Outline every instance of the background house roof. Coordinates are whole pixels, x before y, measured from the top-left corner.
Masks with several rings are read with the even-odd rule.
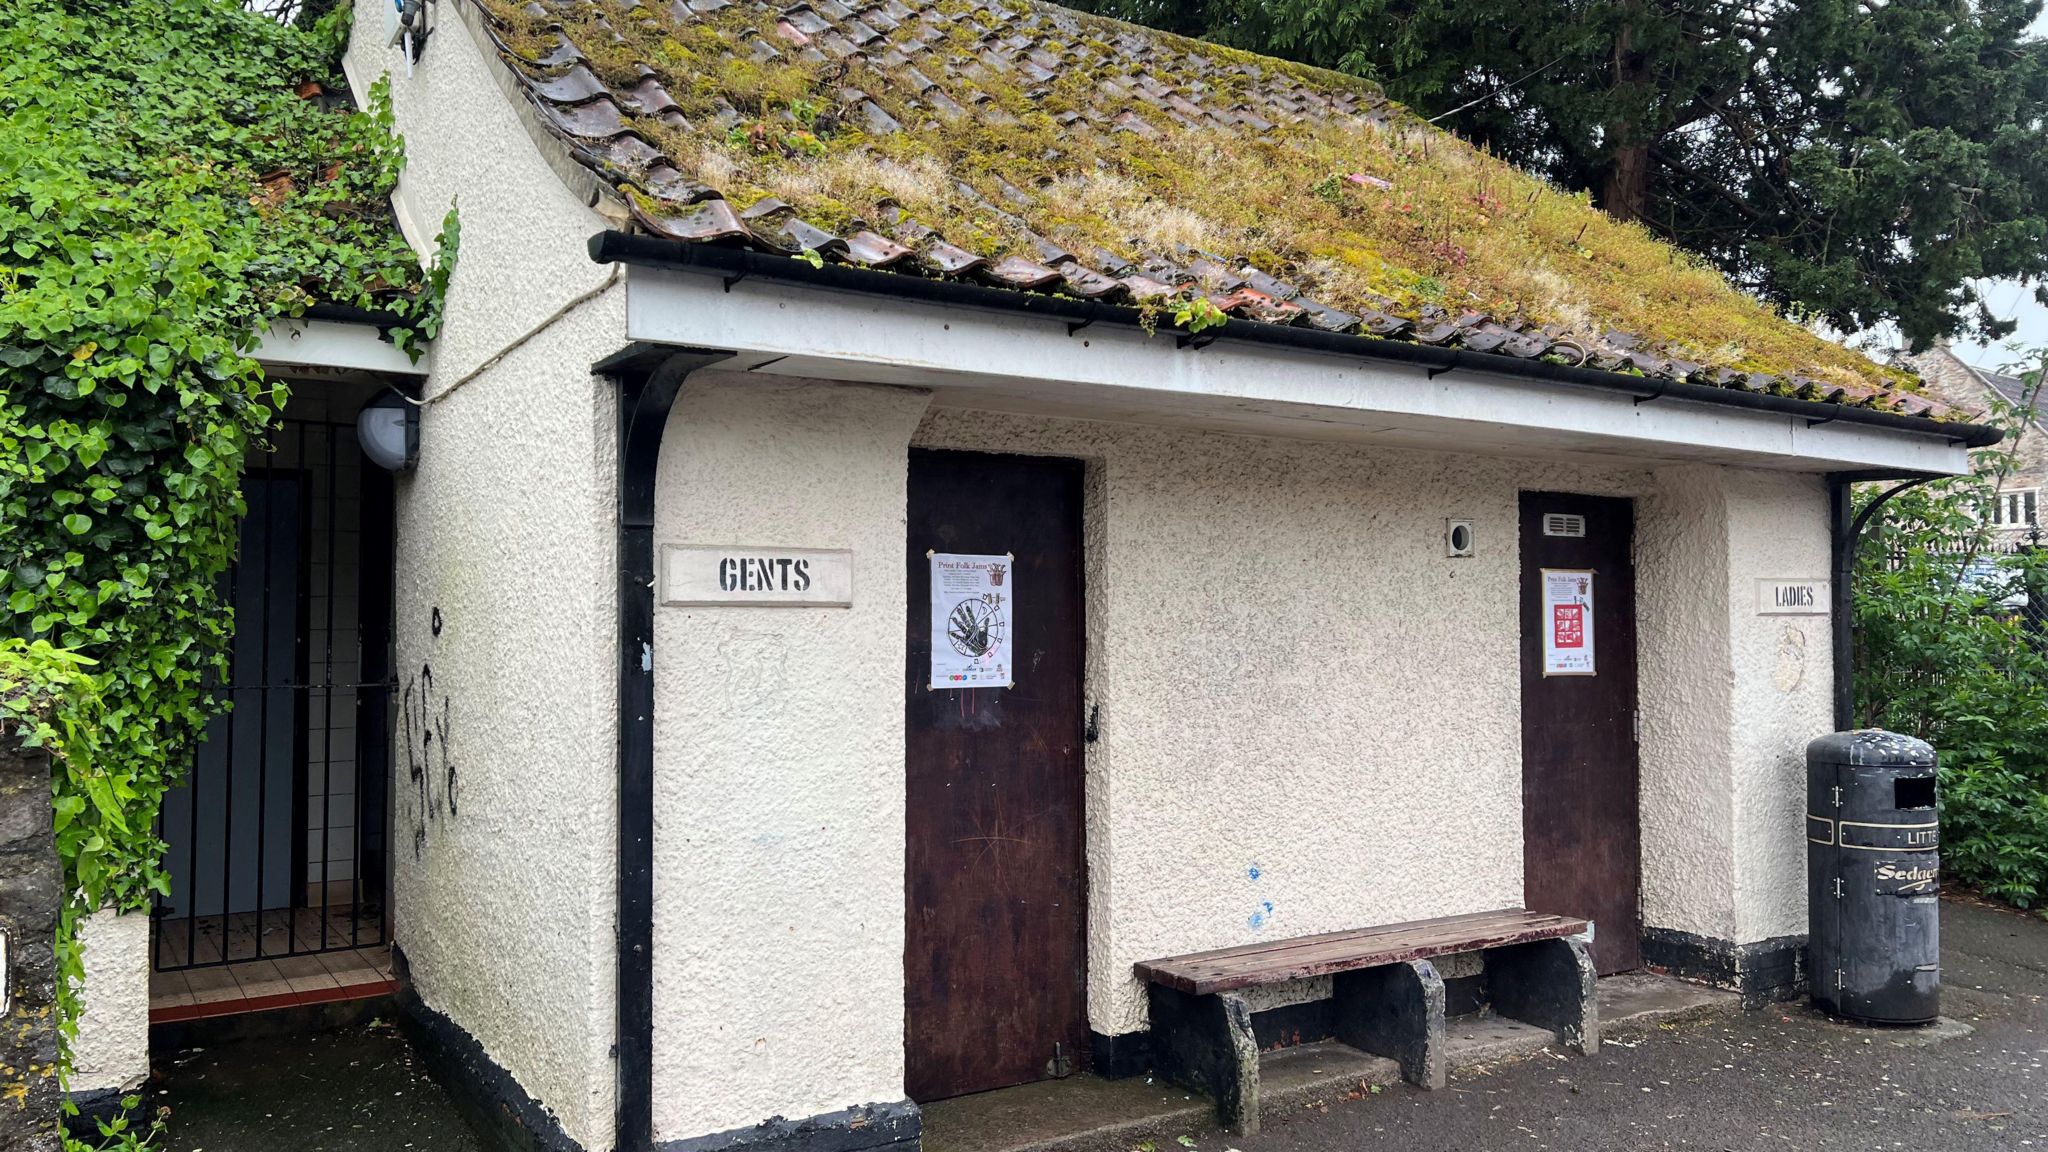
[[[1975,369],[1989,386],[2011,404],[2019,405],[2026,401],[2027,382],[2018,377],[1982,368]]]
[[[1160,306],[1168,312],[1197,292],[1230,317],[1372,335],[1940,418],[1960,416],[1917,390],[1915,379],[1778,317],[1694,258],[1424,123],[1362,81],[1025,0],[816,0],[785,6],[746,0],[476,0],[503,56],[545,123],[628,202],[637,221],[653,234],[1017,289]]]

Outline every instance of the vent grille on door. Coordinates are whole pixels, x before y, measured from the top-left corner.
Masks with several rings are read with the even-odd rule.
[[[1558,513],[1546,513],[1543,518],[1543,535],[1551,537],[1567,537],[1582,538],[1586,536],[1586,523],[1583,515]]]

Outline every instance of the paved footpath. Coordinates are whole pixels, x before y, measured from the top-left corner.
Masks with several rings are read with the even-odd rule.
[[[1970,1033],[1939,1040],[1921,1031],[1844,1026],[1797,1004],[1670,1026],[1614,1039],[1592,1060],[1545,1053],[1506,1065],[1454,1073],[1450,1089],[1430,1094],[1401,1086],[1370,1097],[1313,1107],[1254,1138],[1200,1140],[1203,1148],[1259,1152],[1399,1149],[1403,1152],[1617,1152],[1821,1149],[1922,1152],[2048,1149],[2048,921],[1998,909],[1947,901],[1943,908],[1944,1015],[1970,1026]]]
[[[1847,1027],[1797,1005],[1677,1024],[1613,1039],[1591,1060],[1550,1053],[1455,1074],[1449,1089],[1429,1094],[1404,1087],[1306,1109],[1254,1138],[1202,1137],[1199,1149],[1250,1152],[1477,1152],[1825,1149],[1918,1152],[2048,1149],[2048,920],[1974,905],[1946,903],[1942,921],[1946,1016],[1969,1025],[1969,1033],[1940,1040],[1924,1032]],[[479,1147],[438,1088],[423,1075],[393,1028],[378,1026],[306,1039],[246,1041],[176,1058],[158,1099],[173,1109],[166,1152],[385,1152],[406,1148],[474,1152]]]

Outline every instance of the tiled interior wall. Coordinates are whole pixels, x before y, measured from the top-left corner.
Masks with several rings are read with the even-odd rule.
[[[302,414],[288,408],[288,421],[276,436],[270,467],[300,469],[306,479],[306,596],[304,670],[307,693],[303,758],[306,765],[305,842],[307,901],[317,907],[322,899],[321,884],[330,905],[352,901],[357,851],[356,720],[360,659],[357,620],[358,550],[361,538],[360,469],[364,466],[352,425],[339,421],[289,419]]]
[[[300,470],[305,482],[305,597],[303,661],[306,711],[301,755],[306,771],[304,810],[305,899],[318,908],[324,895],[328,906],[346,905],[355,899],[359,837],[356,740],[360,670],[358,599],[362,469],[367,466],[355,437],[354,416],[374,389],[304,383],[296,385],[284,411],[285,424],[273,435],[268,467]]]

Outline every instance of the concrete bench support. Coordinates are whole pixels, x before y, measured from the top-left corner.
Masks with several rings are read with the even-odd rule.
[[[1235,1135],[1255,1135],[1259,1128],[1259,1051],[1253,1032],[1250,1007],[1242,996],[1232,993],[1191,995],[1154,983],[1149,988],[1150,1023],[1156,1072],[1170,1081],[1208,1092],[1216,1102],[1221,1124]]]
[[[1555,1032],[1564,1046],[1588,1056],[1598,1051],[1600,1041],[1595,972],[1584,937],[1561,937],[1488,950],[1484,954],[1492,1005],[1498,1015]]]
[[[1334,979],[1334,1034],[1344,1044],[1397,1061],[1406,1081],[1426,1089],[1441,1088],[1447,1081],[1446,991],[1430,957],[1473,952],[1485,954],[1497,1012],[1557,1032],[1564,1044],[1588,1053],[1599,1044],[1593,970],[1586,949],[1587,920],[1520,909],[1503,909],[1242,945],[1136,963],[1133,972],[1147,984],[1156,1071],[1165,1078],[1212,1094],[1225,1127],[1242,1136],[1258,1132],[1260,1091],[1259,1052],[1243,990],[1323,976]]]
[[[1430,960],[1416,960],[1340,973],[1334,977],[1334,1031],[1338,1040],[1357,1049],[1397,1061],[1405,1081],[1425,1089],[1443,1088],[1447,1077],[1445,1038],[1446,995],[1443,980]]]

